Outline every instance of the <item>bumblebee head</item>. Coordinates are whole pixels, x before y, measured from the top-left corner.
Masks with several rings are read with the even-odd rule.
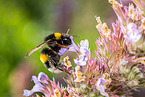
[[[71,45],[72,43],[70,36],[62,36],[62,41],[64,45]]]

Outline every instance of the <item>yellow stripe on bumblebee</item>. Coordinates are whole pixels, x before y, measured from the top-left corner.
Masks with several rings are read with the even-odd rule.
[[[48,61],[49,59],[49,57],[45,54],[41,54],[40,57],[41,62],[44,63]]]
[[[54,33],[54,36],[56,39],[57,40],[61,39],[61,33],[56,33],[58,32]]]

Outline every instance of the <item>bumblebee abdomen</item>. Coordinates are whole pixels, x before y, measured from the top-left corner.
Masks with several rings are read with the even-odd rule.
[[[41,62],[44,63],[48,61],[49,59],[49,57],[45,54],[41,54],[40,57]]]
[[[60,56],[58,54],[54,53],[55,52],[51,49],[49,48],[45,48],[43,49],[42,50],[40,55],[40,59],[43,64],[48,68],[53,66],[56,67],[60,59]]]

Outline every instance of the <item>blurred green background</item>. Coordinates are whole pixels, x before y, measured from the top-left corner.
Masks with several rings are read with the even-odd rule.
[[[95,40],[98,39],[99,34],[96,28],[97,23],[94,16],[100,16],[102,21],[108,22],[109,27],[111,27],[111,22],[116,20],[115,14],[107,0],[85,0],[87,1],[81,0],[0,0],[0,97],[22,97],[23,91],[25,89],[31,89],[33,84],[31,81],[31,75],[36,75],[42,71],[50,76],[50,80],[55,75],[47,70],[39,60],[39,56],[41,49],[32,54],[31,56],[25,59],[24,57],[27,52],[38,45],[43,42],[44,38],[48,35],[54,32],[61,32],[65,33],[69,28],[70,30],[69,34],[74,35],[81,36],[79,37],[74,37],[75,43],[80,43],[80,41],[84,39],[88,39],[90,44],[91,53],[94,58],[95,56],[94,50],[96,50]],[[72,61],[76,57],[71,57]],[[57,79],[62,79],[61,77]],[[61,74],[56,74],[59,75]]]

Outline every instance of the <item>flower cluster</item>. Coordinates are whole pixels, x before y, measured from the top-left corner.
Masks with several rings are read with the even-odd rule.
[[[48,76],[41,72],[39,73],[38,78],[35,76],[32,77],[33,82],[34,80],[35,86],[30,90],[24,90],[24,96],[29,96],[36,92],[42,92],[45,97],[99,97],[103,96],[108,97],[117,97],[128,96],[132,95],[132,90],[136,90],[139,88],[145,87],[145,52],[144,48],[145,40],[144,42],[145,30],[145,0],[133,0],[133,4],[129,4],[129,6],[123,6],[123,4],[118,2],[115,0],[109,0],[109,3],[111,3],[114,10],[118,17],[118,20],[116,20],[116,23],[112,23],[113,30],[109,29],[106,23],[101,21],[100,17],[95,17],[98,23],[96,27],[99,32],[101,37],[96,41],[96,45],[97,49],[95,52],[97,57],[92,58],[90,54],[89,43],[88,39],[80,41],[80,45],[77,45],[73,42],[69,50],[70,51],[75,51],[78,55],[76,59],[74,59],[75,66],[73,68],[68,56],[64,58],[63,63],[67,72],[68,76],[64,79],[68,86],[64,87],[57,84],[53,78],[53,81],[49,80]],[[133,5],[136,4],[136,6]]]

